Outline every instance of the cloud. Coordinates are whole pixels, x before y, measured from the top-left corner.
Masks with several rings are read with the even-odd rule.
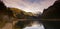
[[[43,9],[47,8],[52,5],[53,5],[53,3],[57,0],[3,0],[3,1],[7,7],[13,7],[21,9],[27,12],[37,13],[38,12],[43,12]]]
[[[30,3],[34,4],[32,3],[38,3],[42,1],[45,1],[43,0],[22,0],[29,3]]]

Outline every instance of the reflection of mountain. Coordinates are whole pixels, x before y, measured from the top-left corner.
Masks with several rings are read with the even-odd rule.
[[[51,6],[47,9],[44,10],[42,15],[43,15],[44,18],[50,18],[48,19],[56,18],[54,19],[59,18],[60,18],[60,0],[57,1]]]

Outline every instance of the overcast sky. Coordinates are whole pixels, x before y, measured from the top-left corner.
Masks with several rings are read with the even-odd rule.
[[[53,5],[53,3],[57,0],[3,0],[3,1],[7,7],[13,7],[21,9],[27,12],[31,12],[35,13],[39,12],[43,12],[43,10],[47,8],[52,5]]]

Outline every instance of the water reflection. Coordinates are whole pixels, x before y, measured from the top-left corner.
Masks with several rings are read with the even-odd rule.
[[[43,24],[39,23],[36,21],[35,20],[32,24],[32,26],[27,26],[24,28],[22,29],[44,29],[44,28]]]

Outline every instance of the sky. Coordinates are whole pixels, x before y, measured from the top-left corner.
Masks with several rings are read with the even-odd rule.
[[[53,5],[53,3],[57,0],[2,0],[5,4],[7,7],[11,7],[18,8],[27,12],[37,13],[42,12],[43,12],[43,10],[48,8],[49,6]]]

